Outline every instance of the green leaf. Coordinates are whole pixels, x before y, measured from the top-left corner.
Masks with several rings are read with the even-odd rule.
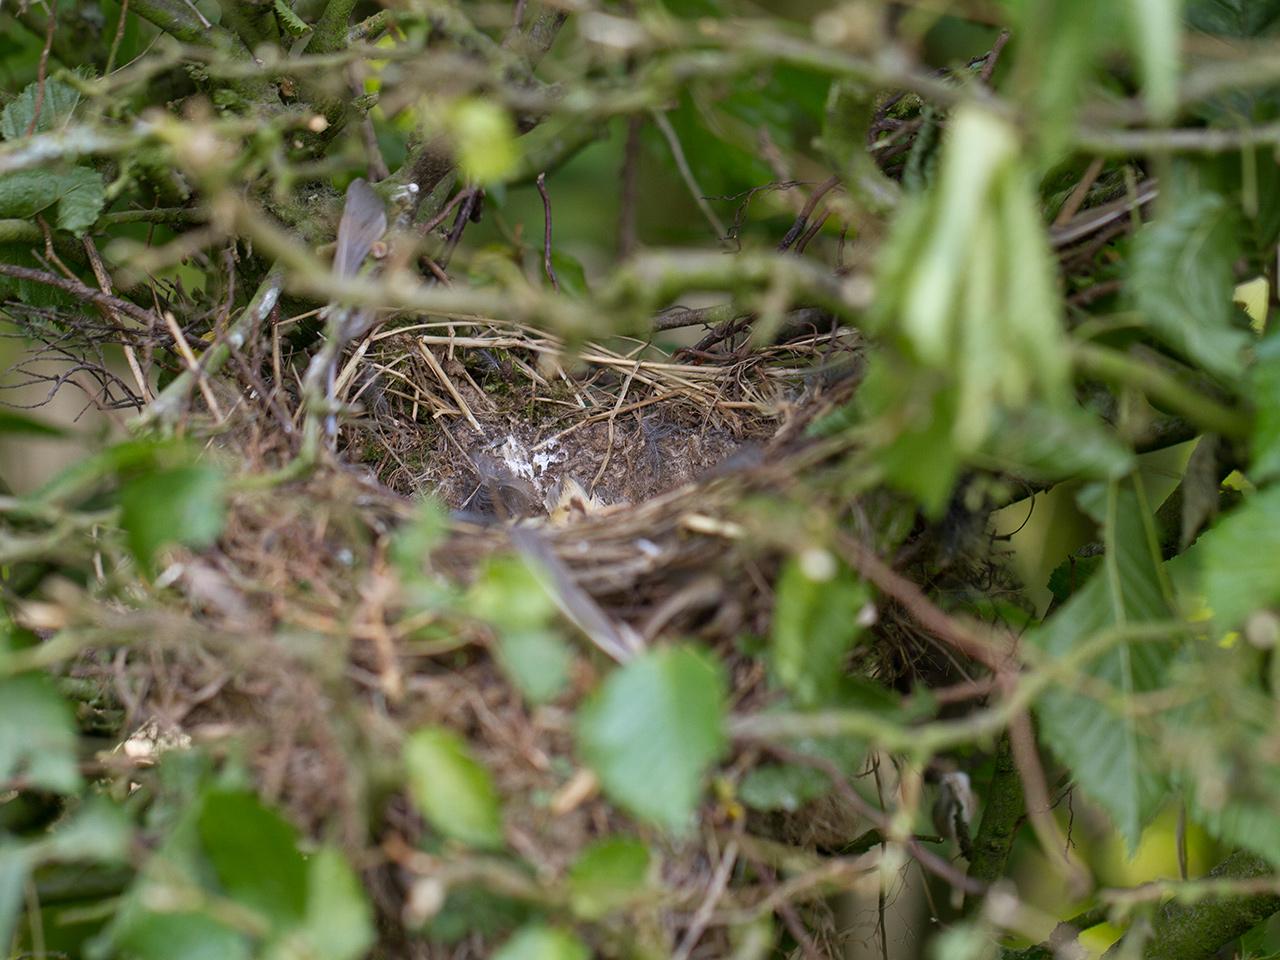
[[[515,169],[521,152],[516,140],[516,130],[510,114],[494,101],[467,97],[455,103],[448,115],[448,124],[461,170],[470,179],[483,184],[504,181]]]
[[[28,857],[23,847],[16,843],[6,840],[0,843],[0,943],[7,952],[9,946],[13,941],[14,932],[23,903],[28,874]]]
[[[800,705],[813,706],[830,702],[840,689],[846,659],[861,632],[856,618],[870,598],[869,590],[846,569],[833,569],[831,578],[824,581],[813,579],[807,574],[801,561],[793,558],[785,564],[778,582],[773,622],[772,661],[780,681]]]
[[[726,684],[722,668],[689,648],[669,647],[650,651],[611,674],[599,691],[578,711],[578,744],[585,761],[595,770],[609,796],[632,813],[679,833],[687,830],[699,800],[705,776],[725,747],[724,727]]]
[[[28,674],[0,680],[0,783],[21,776],[33,787],[60,793],[72,793],[81,786],[76,748],[77,730],[74,714],[45,675]]]
[[[312,26],[302,19],[293,11],[285,0],[274,0],[273,6],[282,27],[293,37],[300,37],[311,31]]]
[[[1078,477],[1093,479],[1117,479],[1131,471],[1135,462],[1133,451],[1095,416],[1076,406],[1064,406],[1058,410],[1035,403],[1021,410],[1003,412],[985,445],[984,452],[998,469],[1007,470],[1029,478],[1053,481]]]
[[[950,443],[961,456],[974,453],[988,436],[1001,409],[1019,409],[1034,399],[1055,407],[1067,403],[1067,364],[1055,272],[1032,183],[1021,153],[1017,130],[1007,121],[978,106],[960,106],[952,116],[938,180],[918,202],[908,204],[897,219],[882,259],[875,322],[922,370],[911,379],[936,397],[948,395]]]
[[[170,960],[175,957],[203,960],[246,960],[250,955],[248,937],[202,911],[202,892],[216,889],[216,874],[204,849],[199,826],[204,813],[204,795],[195,783],[185,782],[179,792],[185,803],[168,811],[176,819],[170,825],[162,815],[160,825],[170,826],[159,847],[144,861],[139,874],[107,926],[93,942],[91,958],[124,957],[139,960]],[[199,759],[193,754],[179,753],[158,768],[162,783],[173,776],[202,776],[203,765],[193,766],[187,761]],[[178,903],[173,902],[175,892],[181,895]]]
[[[59,228],[80,234],[95,222],[105,203],[105,186],[100,173],[85,167],[72,167],[62,171],[39,169],[17,171],[0,176],[0,217],[28,219],[56,206],[56,224]]]
[[[220,883],[232,898],[260,912],[277,928],[286,928],[303,920],[307,906],[307,864],[298,849],[296,829],[278,814],[264,806],[255,795],[246,791],[217,790],[206,793],[197,822],[203,851],[214,867]]]
[[[1110,4],[1099,0],[1019,0],[1017,7],[1018,16],[1011,26],[1015,61],[1012,78],[1013,93],[1024,105],[1024,115],[1032,120],[1041,157],[1057,157],[1070,138],[1083,97],[1087,94],[1102,54],[1116,31]]]
[[[1127,4],[1131,30],[1131,42],[1141,66],[1144,100],[1153,119],[1163,123],[1172,121],[1177,105],[1181,44],[1181,0],[1127,0]]]
[[[585,945],[571,932],[558,928],[540,924],[525,926],[499,948],[493,955],[493,960],[589,960],[590,953]]]
[[[106,202],[105,182],[97,171],[83,167],[74,167],[62,174],[57,215],[57,227],[79,235],[96,221]]]
[[[127,861],[133,836],[131,821],[124,809],[102,796],[90,796],[77,813],[61,824],[40,846],[41,859],[71,861],[93,861],[114,863]]]
[[[40,99],[40,112],[33,133],[40,133],[52,130],[70,116],[79,101],[79,93],[75,88],[57,79],[49,78],[45,81],[42,97],[37,83],[30,84],[10,103],[0,113],[0,135],[6,140],[12,141],[25,137],[35,115],[36,101]]]
[[[1140,229],[1135,238],[1128,290],[1152,333],[1191,362],[1228,381],[1243,374],[1241,351],[1250,338],[1245,331],[1232,327],[1234,282],[1233,265],[1238,249],[1235,218],[1225,199],[1215,194],[1185,190],[1171,198],[1176,205],[1157,220]]]
[[[508,631],[500,632],[497,645],[498,661],[507,675],[524,696],[533,704],[546,703],[556,699],[567,688],[573,657],[571,649],[558,633],[548,630]]]
[[[1251,463],[1249,474],[1255,483],[1280,477],[1280,334],[1274,333],[1258,343],[1255,362],[1249,372],[1248,394],[1255,411],[1250,439]]]
[[[434,549],[442,542],[449,532],[449,522],[447,512],[435,498],[426,498],[418,503],[412,519],[399,528],[392,539],[388,551],[390,560],[396,568],[402,580],[408,581],[421,577],[424,564]]]
[[[1241,38],[1256,37],[1273,32],[1280,23],[1280,0],[1190,0],[1187,6],[1186,19],[1194,28],[1208,33]]]
[[[225,478],[222,471],[212,466],[194,464],[146,472],[126,483],[120,492],[121,524],[126,533],[128,545],[141,567],[148,575],[152,574],[154,557],[161,548],[175,543],[197,549],[212,545],[221,533],[225,518]]]
[[[767,764],[753,768],[742,781],[737,792],[738,799],[749,808],[765,812],[776,811],[794,812],[810,801],[826,795],[831,789],[830,779],[820,771],[809,767],[786,764]]]
[[[568,875],[570,904],[575,914],[582,919],[595,920],[634,902],[648,890],[652,865],[650,851],[646,845],[633,839],[614,837],[599,841],[586,849],[570,869]]]
[[[491,557],[481,569],[468,596],[467,607],[500,630],[516,632],[541,629],[551,622],[556,612],[555,602],[536,573],[521,556],[508,554]]]
[[[527,902],[502,895],[479,884],[452,885],[441,909],[423,929],[424,935],[433,941],[446,944],[456,944],[464,939],[478,934],[487,938],[495,938],[514,929],[530,920],[533,912]]]
[[[429,727],[417,731],[405,742],[404,755],[410,794],[421,813],[441,833],[471,846],[482,848],[500,848],[504,842],[499,798],[489,773],[472,757],[465,744],[454,732],[443,728]]]
[[[581,261],[572,255],[553,248],[552,255],[552,266],[558,280],[560,292],[572,297],[579,298],[586,296],[590,291],[585,269]]]
[[[1211,808],[1206,807],[1193,793],[1189,809],[1193,818],[1215,837],[1226,843],[1245,847],[1269,859],[1274,866],[1280,867],[1280,821],[1276,818],[1273,800],[1280,787],[1280,769],[1272,765],[1266,768],[1250,771],[1254,789],[1252,796],[1242,796],[1240,788],[1231,789],[1224,801]],[[1217,784],[1229,784],[1236,771],[1229,769],[1223,770]],[[1254,742],[1257,747],[1265,750],[1263,738]]]
[[[867,374],[854,402],[876,426],[881,443],[876,452],[876,463],[888,484],[915,498],[928,516],[938,516],[948,503],[962,461],[951,436],[954,419],[954,391],[942,388],[919,375],[918,369],[881,351],[870,360]]]
[[[1170,643],[1147,641],[1118,641],[1101,654],[1075,667],[1089,683],[1057,682],[1043,694],[1037,708],[1044,740],[1072,771],[1082,790],[1106,811],[1132,848],[1168,793],[1153,742],[1127,707],[1132,696],[1161,687],[1173,649]],[[1140,487],[1129,481],[1110,485],[1106,497],[1104,530],[1106,546],[1101,571],[1031,636],[1059,664],[1108,628],[1172,618],[1150,510]],[[1101,682],[1115,693],[1115,699],[1098,699],[1089,687]]]
[[[556,613],[555,602],[537,574],[520,555],[503,555],[491,558],[483,567],[469,593],[467,607],[495,626],[498,634],[497,652],[499,662],[511,680],[532,703],[543,703],[555,699],[567,685],[572,656],[570,649],[558,634],[548,628]]]
[[[112,945],[118,951],[108,956],[127,957],[131,960],[247,960],[252,956],[247,937],[204,913],[182,911],[169,913],[148,913],[139,917],[113,939]]]
[[[375,941],[376,935],[369,906],[359,879],[339,851],[331,847],[324,847],[308,861],[308,896],[302,936],[310,947],[309,960],[356,960],[366,954]]]
[[[60,427],[9,409],[0,408],[0,433],[49,437],[62,437],[67,435],[67,431]]]
[[[1223,629],[1237,627],[1252,611],[1280,602],[1280,487],[1272,487],[1252,495],[1241,505],[1225,515],[1197,541],[1202,567],[1203,584],[1207,603],[1216,623]]]

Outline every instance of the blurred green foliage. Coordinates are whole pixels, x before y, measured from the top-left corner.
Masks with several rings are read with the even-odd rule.
[[[97,377],[99,407],[143,412],[114,440],[0,409],[0,434],[61,438],[80,458],[39,489],[0,494],[0,946],[18,956],[352,958],[443,943],[512,960],[671,956],[736,947],[744,958],[806,950],[792,903],[853,889],[861,876],[914,859],[971,900],[916,937],[941,958],[997,956],[1004,938],[1047,939],[1033,871],[1054,879],[1053,912],[1113,921],[1134,956],[1273,955],[1279,773],[1275,736],[1280,594],[1280,376],[1271,319],[1280,226],[1278,0],[747,3],[705,0],[574,6],[456,2],[53,0],[0,7],[0,317],[34,354]],[[492,550],[465,584],[437,559],[473,522],[428,500],[366,522],[362,502],[310,517],[287,484],[330,470],[326,398],[302,385],[328,308],[329,348],[366,307],[391,329],[420,319],[489,316],[580,344],[630,333],[661,340],[654,312],[702,303],[743,325],[692,351],[784,348],[790,323],[856,327],[866,341],[856,391],[807,432],[827,453],[719,520],[684,514],[741,550],[763,601],[714,644],[685,639],[600,655],[566,624],[564,586],[527,558]],[[236,686],[246,660],[267,647],[278,653],[350,767],[341,822],[279,803],[291,767],[245,761],[260,744],[141,737],[124,663],[137,651],[166,691],[186,661],[223,667],[191,709],[229,689],[246,712],[279,690]],[[554,731],[559,752],[520,754],[564,786],[529,806],[510,773],[401,673],[396,655],[352,660],[350,639],[392,642],[432,681],[491,654],[516,706]],[[349,583],[261,583],[218,553],[249,518],[284,523]],[[1176,808],[1185,820],[1168,843],[1224,855],[1208,880],[1112,875],[1113,848],[1141,851]],[[392,227],[368,267],[329,268],[345,192],[358,177],[371,181]],[[513,808],[564,817],[590,802],[590,837],[538,864]],[[775,822],[845,802],[874,829],[873,855]],[[344,622],[273,612],[254,620],[238,597],[336,594]],[[282,408],[238,434],[217,403],[227,389]],[[1062,529],[1008,532],[996,508],[1035,510],[1052,496]],[[1011,885],[990,892],[953,857],[994,836],[982,855]],[[1002,824],[982,797],[1015,775],[1028,804]],[[1085,844],[1057,843],[1065,796],[1083,798]],[[1156,496],[1150,456],[1199,440]],[[978,786],[973,819],[955,818],[957,767]],[[804,402],[841,382],[818,358]],[[253,473],[247,436],[281,462]],[[1012,566],[1054,574],[1013,582]],[[1241,283],[1267,288],[1241,308]],[[198,395],[211,417],[187,417]]]

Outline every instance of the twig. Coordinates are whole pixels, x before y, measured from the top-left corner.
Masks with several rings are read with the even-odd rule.
[[[484,429],[479,423],[466,400],[443,368],[439,361],[430,350],[422,341],[418,340],[416,344],[419,354],[435,376],[445,388],[464,415],[471,426],[482,436],[486,435]]]
[[[315,24],[311,38],[308,44],[308,51],[314,53],[329,53],[340,49],[347,40],[350,16],[355,5],[355,0],[328,0],[320,16]]]
[[[849,784],[844,773],[835,763],[824,758],[768,743],[760,743],[760,747],[786,763],[810,767],[824,773],[845,802],[876,826],[882,834],[902,844],[913,857],[925,868],[954,887],[968,893],[985,893],[988,885],[967,876],[944,858],[926,849],[912,836],[897,838],[893,836],[891,818],[875,808]]]
[[[1079,343],[1072,348],[1073,361],[1082,372],[1116,384],[1134,387],[1210,432],[1236,440],[1248,437],[1250,428],[1250,418],[1187,386],[1170,373],[1140,361],[1125,353],[1091,344]]]
[[[792,225],[777,246],[778,252],[786,252],[804,233],[808,224],[808,218],[824,195],[840,184],[840,178],[833,175],[823,182],[817,187],[801,209]]]
[[[129,0],[121,0],[119,16],[116,29],[103,73],[104,77],[112,73],[116,59],[126,26],[129,13]]]
[[[1009,665],[1011,650],[999,650],[992,638],[983,636],[937,607],[918,586],[885,564],[872,550],[850,535],[840,532],[835,540],[838,551],[857,572],[881,591],[902,605],[916,621],[949,646],[999,673]]]
[[[390,172],[381,151],[371,115],[365,111],[359,125],[367,159],[368,179],[372,182],[380,182],[389,176]],[[352,96],[357,97],[363,94],[364,90],[360,75],[362,71],[359,64],[353,63],[350,68],[349,77]]]
[[[690,922],[685,934],[676,950],[672,955],[672,960],[688,960],[699,939],[708,926],[715,909],[727,888],[729,880],[738,857],[739,841],[734,837],[726,845],[718,865],[707,886],[706,894]]]
[[[544,270],[554,290],[559,291],[559,284],[552,262],[552,212],[548,193],[545,186],[546,174],[544,172],[539,174],[535,181],[537,189],[541,197],[544,211],[544,239],[543,262]]]
[[[485,192],[479,187],[473,187],[465,191],[465,197],[459,208],[445,245],[440,257],[440,265],[442,269],[447,267],[452,255],[459,243],[468,223],[478,218],[478,205],[482,200]]]
[[[1064,203],[1052,226],[1056,228],[1066,227],[1079,211],[1102,170],[1105,162],[1102,157],[1095,157],[1090,163],[1080,180]]]
[[[972,843],[973,854],[970,859],[969,876],[984,882],[992,883],[1004,876],[1010,852],[1025,811],[1024,793],[1007,732],[1000,737],[997,744],[991,780],[983,796],[984,808],[977,834]],[[965,903],[966,912],[970,912],[978,901],[970,900]]]
[[[829,207],[824,207],[815,219],[813,223],[796,244],[796,250],[797,254],[803,254],[808,245],[822,228],[830,217],[831,212]]]
[[[83,242],[93,272],[103,293],[111,295],[111,287],[110,278],[95,245],[90,237],[86,236]],[[126,343],[123,347],[124,356],[139,388],[140,395],[144,403],[150,403],[153,398],[149,384],[140,367],[133,347]],[[120,320],[111,307],[107,307],[108,315],[119,324]]]
[[[201,373],[199,362],[189,345],[173,314],[165,309],[162,315],[165,325],[173,337],[177,351],[187,365],[189,370],[196,378],[197,385],[217,423],[222,423],[225,417],[206,379]]]
[[[1208,887],[1221,880],[1259,881],[1255,892],[1190,902],[1179,899],[1165,905],[1156,916],[1151,936],[1141,954],[1147,960],[1206,960],[1216,955],[1221,948],[1280,910],[1280,897],[1270,863],[1252,852],[1236,851],[1215,867],[1207,880],[1184,885],[1179,894],[1198,883]],[[1125,937],[1103,955],[1111,960],[1125,955],[1130,937]],[[1152,883],[1154,898],[1164,899],[1167,885]]]
[[[656,124],[666,140],[671,151],[678,170],[693,198],[715,232],[717,239],[722,240],[726,237],[726,230],[723,223],[711,207],[697,181],[688,163],[676,132],[663,111],[654,110],[652,115]]]
[[[1072,894],[1078,896],[1088,889],[1088,875],[1083,865],[1071,855],[1066,841],[1053,818],[1052,805],[1039,756],[1030,717],[1025,710],[1016,713],[1010,720],[1008,734],[1013,759],[1017,766],[1026,797],[1025,809],[1046,858],[1050,864],[1059,865],[1063,868]]]
[[[48,16],[45,41],[38,62],[36,89],[32,117],[25,131],[25,136],[29,137],[35,132],[41,115],[46,93],[47,67],[49,55],[52,47],[56,18],[55,12],[51,4]]]
[[[239,317],[228,329],[224,338],[206,350],[201,358],[203,375],[207,377],[217,372],[231,355],[230,344],[243,343],[254,328],[274,312],[283,284],[283,271],[274,266],[268,273]],[[136,422],[141,426],[167,420],[176,414],[196,381],[196,374],[189,369],[175,377]]]
[[[979,78],[984,85],[989,85],[1002,52],[1009,40],[1011,35],[1009,29],[1002,29],[998,35],[979,72]]]
[[[151,312],[129,301],[96,290],[78,281],[69,280],[44,271],[2,263],[0,263],[0,275],[42,284],[60,289],[78,298],[100,306],[108,307],[141,322],[151,328],[156,324],[156,318]]]
[[[1213,154],[1239,151],[1252,147],[1280,144],[1280,121],[1266,124],[1251,125],[1234,128],[1188,128],[1135,130],[1086,127],[1079,130],[1074,138],[1077,147],[1083,151],[1113,156],[1126,156],[1145,153],[1162,154],[1180,152]]]

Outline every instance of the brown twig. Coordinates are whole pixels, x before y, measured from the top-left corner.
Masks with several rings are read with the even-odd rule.
[[[145,324],[150,328],[157,323],[156,317],[149,311],[129,301],[93,289],[78,281],[69,280],[41,270],[0,263],[0,275],[33,282],[57,288],[88,302],[113,309]]]
[[[110,279],[100,255],[91,238],[86,236],[83,242],[92,269],[102,292],[108,295],[112,293]],[[133,346],[126,343],[123,347],[124,356],[139,388],[141,399],[148,404],[154,399],[148,382],[139,364]],[[113,307],[104,307],[111,319],[117,323],[121,322]]]
[[[551,205],[545,183],[547,175],[543,172],[537,176],[535,183],[542,200],[544,215],[544,239],[543,262],[544,270],[554,290],[559,291],[559,283],[552,262],[552,216]]]
[[[1067,198],[1052,225],[1059,228],[1064,227],[1073,219],[1080,209],[1101,172],[1105,162],[1102,157],[1095,157],[1090,163],[1080,180]]]
[[[839,533],[835,541],[838,551],[857,572],[882,592],[902,605],[918,623],[947,645],[999,673],[1007,669],[1010,664],[1011,650],[999,650],[992,638],[983,636],[964,623],[950,616],[934,604],[918,586],[888,566],[868,547],[847,533]]]
[[[676,951],[672,956],[673,960],[688,960],[702,935],[708,926],[717,905],[727,889],[733,868],[738,860],[739,842],[735,837],[727,843],[715,871],[708,884],[706,894],[694,915]]]
[[[822,198],[832,189],[839,185],[840,181],[839,177],[833,175],[823,182],[817,187],[801,209],[792,225],[777,246],[778,252],[785,252],[804,234],[808,225],[808,219]]]
[[[652,114],[655,124],[667,142],[678,171],[698,207],[715,232],[718,240],[724,240],[727,236],[725,226],[710,205],[706,195],[699,185],[689,164],[677,133],[664,112],[655,109]]]
[[[843,771],[833,762],[821,757],[762,742],[758,746],[786,763],[809,767],[826,774],[843,800],[873,824],[886,836],[890,836],[891,818],[881,811],[877,810],[850,785]],[[988,885],[967,876],[944,858],[926,849],[913,836],[899,840],[910,854],[927,870],[954,887],[968,893],[980,894],[986,892]]]
[[[1010,30],[1002,29],[993,44],[979,73],[979,78],[984,85],[989,85],[1002,52],[1011,37]]]
[[[813,223],[796,244],[796,250],[797,254],[802,254],[810,242],[819,232],[830,217],[830,207],[824,207],[815,219]]]
[[[36,89],[32,117],[25,131],[25,136],[29,137],[33,135],[36,130],[41,115],[46,93],[47,67],[49,57],[53,42],[54,31],[56,23],[56,16],[51,6],[48,16],[45,41],[38,62]]]
[[[1011,750],[1024,789],[1026,812],[1043,850],[1050,863],[1061,863],[1074,896],[1078,896],[1088,888],[1088,878],[1082,865],[1070,856],[1066,841],[1051,814],[1052,805],[1035,741],[1035,737],[1030,718],[1026,711],[1019,711],[1010,720],[1008,731]]]
[[[116,29],[103,73],[104,77],[111,74],[125,30],[129,13],[129,0],[121,0],[119,16]]]

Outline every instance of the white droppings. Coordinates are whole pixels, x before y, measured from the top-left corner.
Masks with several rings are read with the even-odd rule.
[[[277,302],[280,292],[280,286],[272,286],[265,294],[258,308],[256,316],[259,321],[265,320],[274,308]]]
[[[645,538],[640,538],[634,542],[636,547],[643,553],[650,558],[656,558],[660,556],[662,552],[661,548],[654,542]]]

